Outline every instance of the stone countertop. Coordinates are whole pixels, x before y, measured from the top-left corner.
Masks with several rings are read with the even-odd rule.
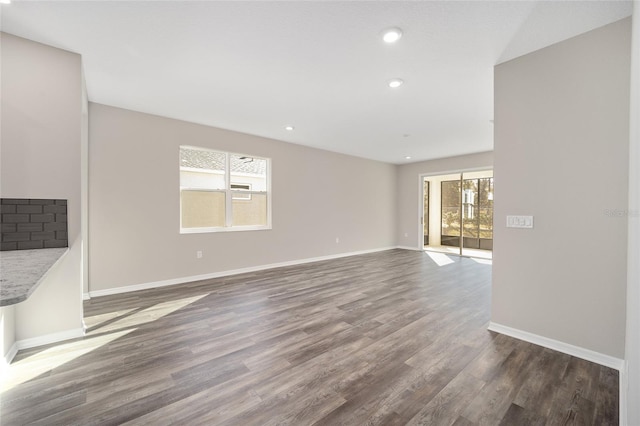
[[[58,248],[4,251],[0,252],[0,306],[4,306],[13,305],[24,301],[30,296],[40,283],[43,277],[53,265],[59,261],[70,250],[66,248]]]

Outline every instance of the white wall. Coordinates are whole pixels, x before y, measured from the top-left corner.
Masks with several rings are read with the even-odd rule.
[[[640,20],[640,2],[634,1],[632,34],[630,127],[629,180],[629,207],[628,224],[629,228],[628,261],[626,344],[625,357],[627,364],[626,386],[628,386],[626,396],[623,392],[622,398],[627,397],[621,404],[628,409],[626,416],[626,425],[640,425],[640,261],[640,203]]]
[[[82,277],[81,273],[82,251],[81,212],[81,131],[82,93],[81,60],[79,55],[3,33],[1,43],[2,66],[1,153],[1,178],[0,193],[3,198],[47,198],[68,200],[68,232],[70,251],[48,276],[28,300],[15,306],[15,340],[35,339],[46,335],[82,329]]]
[[[88,140],[89,134],[88,101],[88,94],[86,88],[86,82],[84,74],[84,70],[82,70],[82,109],[81,132],[81,184],[81,234],[83,235],[82,254],[82,272],[83,294],[88,293],[88,225],[89,221],[88,212],[88,200],[89,196],[88,179],[88,149],[89,145]]]
[[[90,251],[90,292],[190,277],[310,258],[395,246],[395,204],[396,166],[263,138],[92,103],[90,107]],[[179,234],[179,145],[190,145],[263,157],[272,158],[272,230],[188,234]],[[197,250],[203,251],[203,259],[196,259]]]
[[[0,334],[1,332],[0,341],[0,375],[6,359],[11,358],[13,354],[9,354],[15,343],[15,306],[5,306],[0,308]]]
[[[421,175],[432,175],[481,169],[485,170],[493,168],[493,152],[488,152],[480,153],[414,163],[398,166],[397,203],[397,220],[396,229],[398,245],[409,248],[422,249],[423,245],[423,232],[420,220],[421,208],[422,180]]]
[[[620,359],[624,357],[627,235],[627,216],[617,216],[614,212],[627,210],[629,113],[630,20],[625,19],[505,63],[495,66],[495,128],[494,153],[495,199],[492,322]],[[506,229],[506,215],[534,215],[534,229]]]

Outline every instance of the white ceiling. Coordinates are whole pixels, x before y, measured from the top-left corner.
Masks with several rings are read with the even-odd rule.
[[[102,1],[40,2],[17,0],[1,9],[2,31],[82,54],[90,101],[277,139],[396,164],[492,150],[493,68],[494,65],[631,15],[631,1],[506,1],[340,2],[318,1],[279,2],[201,1]],[[381,30],[396,25],[405,33],[396,45],[386,45],[380,38]],[[398,77],[406,81],[399,89],[389,89],[387,80]],[[295,126],[294,132],[285,131],[286,124]]]

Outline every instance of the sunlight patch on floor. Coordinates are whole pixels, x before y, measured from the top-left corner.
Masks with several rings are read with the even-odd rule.
[[[31,380],[47,372],[65,364],[136,330],[136,327],[118,332],[81,340],[61,344],[44,350],[32,356],[12,363],[4,372],[0,386],[0,391],[4,392],[11,389],[16,386]]]
[[[454,260],[453,260],[447,255],[443,253],[431,252],[426,252],[427,255],[439,266],[443,266],[454,263]]]
[[[471,259],[477,263],[481,264],[492,265],[492,259],[473,258],[472,258]]]
[[[133,327],[148,323],[170,314],[187,306],[210,294],[205,292],[205,294],[159,303],[143,309],[131,309],[123,311],[119,311],[114,314],[105,314],[86,318],[85,320],[91,333],[101,333],[118,330],[129,327]]]
[[[210,294],[206,293],[201,295],[159,303],[143,309],[136,309],[122,310],[112,314],[107,314],[86,318],[86,322],[92,325],[94,337],[90,333],[83,339],[56,345],[15,362],[4,369],[0,384],[0,392],[5,392],[20,384],[24,383],[104,346],[138,329],[138,326],[154,321],[181,309]]]
[[[118,310],[120,311],[109,312],[84,318],[85,323],[88,330],[92,330],[98,327],[103,324],[109,323],[116,320],[121,317],[123,317],[132,312],[136,310],[134,309]]]

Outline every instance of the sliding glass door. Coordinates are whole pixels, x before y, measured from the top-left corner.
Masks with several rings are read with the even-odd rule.
[[[441,245],[447,246],[460,247],[461,225],[460,217],[461,207],[461,179],[448,181],[441,181]]]
[[[469,256],[490,258],[493,245],[493,180],[492,171],[468,172],[451,175],[425,177],[423,190],[424,198],[424,213],[423,217],[424,231],[424,244],[426,249],[460,254]],[[429,219],[436,225],[435,229],[427,224]]]
[[[430,212],[430,205],[429,201],[430,191],[430,182],[426,180],[423,180],[423,214],[422,218],[423,232],[423,245],[426,246],[430,245],[429,238],[429,228],[430,224],[429,220]]]
[[[478,220],[479,243],[478,248],[484,250],[493,250],[493,194],[493,177],[488,178],[483,178],[479,179],[479,197]]]
[[[493,177],[488,177],[468,178],[467,174],[463,174],[462,185],[463,189],[462,194],[462,221],[463,225],[462,248],[462,254],[472,255],[477,254],[482,254],[476,250],[492,250],[493,246]]]

